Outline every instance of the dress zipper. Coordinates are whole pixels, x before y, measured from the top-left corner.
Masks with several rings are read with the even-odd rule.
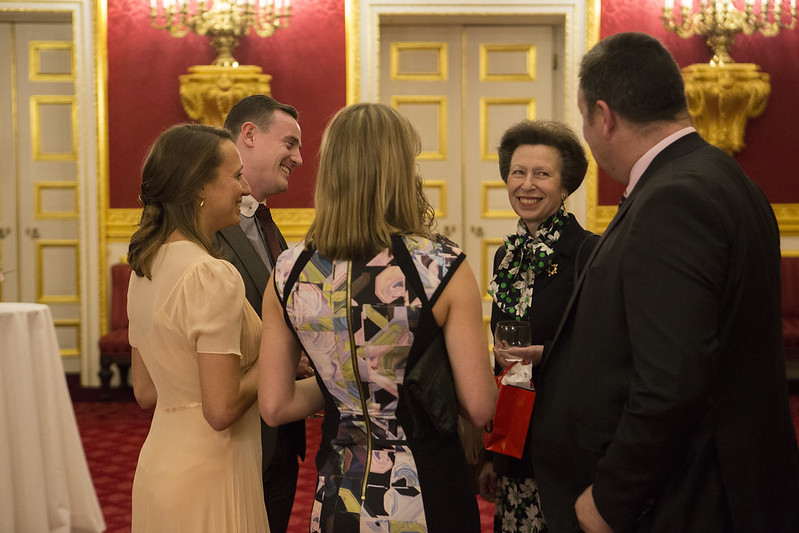
[[[365,468],[361,494],[361,502],[365,501],[367,486],[371,468],[372,450],[372,440],[371,423],[368,411],[367,404],[358,368],[358,358],[353,329],[353,322],[351,302],[351,269],[352,263],[348,260],[347,267],[346,309],[351,357],[355,379],[358,387],[365,422],[367,437],[367,451]]]

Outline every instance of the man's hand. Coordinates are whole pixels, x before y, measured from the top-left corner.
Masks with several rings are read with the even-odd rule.
[[[493,351],[495,359],[501,367],[506,368],[515,362],[521,360],[521,364],[532,364],[536,365],[540,363],[542,358],[544,345],[536,345],[524,347],[508,346],[506,342],[499,341],[494,344]]]
[[[307,354],[303,352],[300,358],[296,373],[296,379],[302,379],[314,376],[314,371],[310,364]]]
[[[497,476],[494,471],[492,462],[488,459],[484,464],[478,476],[478,486],[481,497],[494,504],[497,485]]]
[[[613,533],[612,528],[604,521],[595,504],[592,492],[592,484],[580,495],[575,504],[575,509],[579,525],[584,533]]]

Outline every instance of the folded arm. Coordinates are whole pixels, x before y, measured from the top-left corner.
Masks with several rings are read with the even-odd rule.
[[[272,278],[266,287],[262,308],[263,330],[260,352],[261,369],[259,379],[259,408],[262,417],[271,427],[302,419],[322,409],[324,405],[324,398],[314,377],[296,380],[297,370],[302,352],[302,348],[284,320],[283,310],[275,291]]]

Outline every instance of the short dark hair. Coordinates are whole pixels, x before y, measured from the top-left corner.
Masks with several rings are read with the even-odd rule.
[[[598,100],[604,100],[611,109],[623,118],[633,123],[644,124],[659,121],[671,121],[680,118],[687,113],[687,108],[683,78],[676,62],[668,50],[655,38],[647,34],[635,32],[623,32],[605,38],[586,53],[582,60],[579,75],[583,99],[590,114]]]
[[[585,176],[588,164],[583,146],[574,131],[566,124],[554,121],[538,121],[524,120],[510,127],[502,136],[498,150],[499,168],[502,179],[507,183],[511,161],[513,154],[518,147],[524,145],[542,145],[551,147],[559,152],[561,159],[561,182],[570,194],[580,186]]]
[[[298,120],[298,112],[293,106],[279,102],[272,97],[262,94],[256,94],[245,97],[234,105],[227,114],[224,124],[224,128],[231,132],[235,141],[240,133],[242,125],[246,122],[252,122],[260,129],[265,131],[269,129],[273,120],[273,115],[275,111],[282,111],[288,114],[296,120]]]

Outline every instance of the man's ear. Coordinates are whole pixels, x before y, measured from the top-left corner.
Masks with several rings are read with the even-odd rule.
[[[602,132],[605,137],[611,136],[615,131],[617,127],[617,117],[615,113],[604,100],[597,100],[596,104],[595,113],[596,118],[602,121]]]
[[[254,123],[250,122],[246,122],[242,124],[240,133],[239,134],[239,139],[248,147],[252,148],[254,145],[254,137],[255,131],[257,127]]]

